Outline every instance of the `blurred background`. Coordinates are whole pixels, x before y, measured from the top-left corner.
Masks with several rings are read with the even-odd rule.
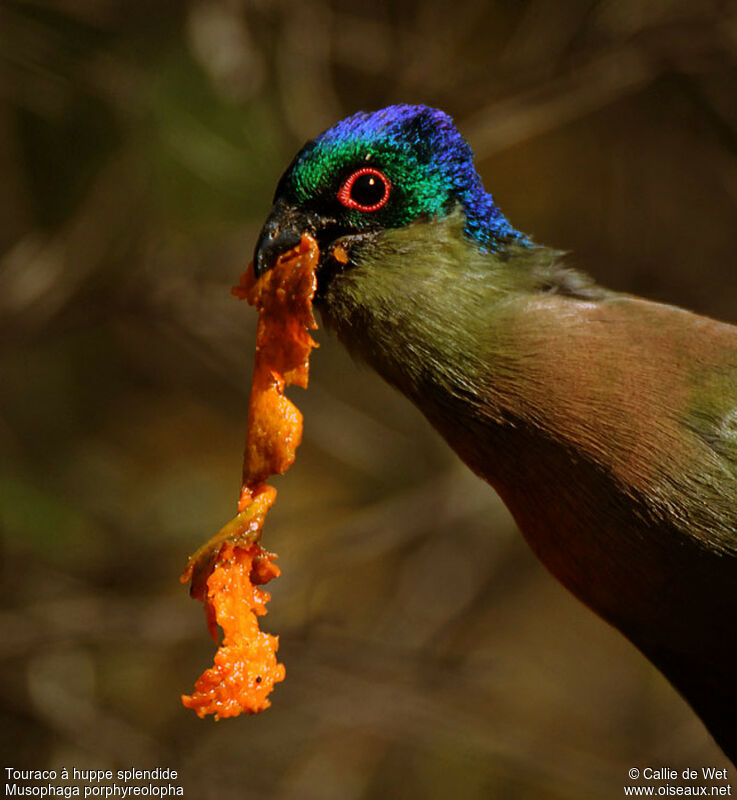
[[[282,557],[265,629],[279,634],[288,677],[272,694],[273,707],[260,717],[201,722],[178,702],[214,654],[201,609],[177,579],[188,555],[232,516],[239,484],[256,315],[228,292],[249,259],[277,179],[301,144],[346,114],[399,101],[437,105],[452,114],[474,148],[485,183],[514,225],[547,244],[572,251],[572,260],[603,283],[737,323],[737,7],[717,0],[406,0],[367,3],[356,0],[62,0],[0,4],[0,509],[3,593],[0,697],[3,764],[20,768],[175,768],[191,798],[531,798],[538,800],[621,797],[628,767],[727,765],[703,727],[661,676],[621,637],[568,595],[534,560],[494,492],[467,471],[408,403],[347,357],[334,339],[319,331],[309,391],[291,392],[306,417],[305,438],[267,525],[263,542]]]

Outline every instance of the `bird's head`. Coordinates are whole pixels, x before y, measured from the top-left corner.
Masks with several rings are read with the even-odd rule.
[[[277,185],[272,212],[264,225],[253,257],[257,276],[271,267],[279,254],[294,246],[307,231],[317,239],[321,252],[318,299],[336,274],[351,269],[363,248],[387,230],[440,221],[459,210],[463,216],[465,237],[482,251],[493,253],[514,242],[521,243],[527,240],[509,224],[484,189],[473,163],[473,153],[446,113],[426,106],[394,105],[372,113],[359,112],[337,123],[301,149]]]

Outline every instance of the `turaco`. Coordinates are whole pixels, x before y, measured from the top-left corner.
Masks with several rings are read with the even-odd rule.
[[[608,291],[565,265],[560,253],[538,245],[511,226],[482,185],[469,147],[445,112],[423,106],[395,105],[373,113],[360,112],[336,124],[301,149],[280,181],[254,256],[258,275],[307,231],[321,244],[317,304],[323,318],[347,348],[413,401],[463,461],[498,491],[536,555],[572,593],[631,640],[683,694],[732,761],[737,759],[737,328],[678,308]]]

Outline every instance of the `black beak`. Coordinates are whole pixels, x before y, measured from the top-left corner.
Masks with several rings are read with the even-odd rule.
[[[263,227],[256,246],[253,259],[255,276],[259,277],[274,265],[278,256],[296,246],[300,241],[303,234],[308,233],[315,236],[317,226],[316,221],[309,215],[279,200],[275,204],[270,215]]]

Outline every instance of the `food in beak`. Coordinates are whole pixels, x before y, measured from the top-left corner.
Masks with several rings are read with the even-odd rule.
[[[308,332],[318,327],[311,308],[317,285],[316,272],[320,251],[314,238],[305,234],[297,246],[279,256],[273,267],[256,279],[252,263],[232,292],[259,310],[253,383],[250,397],[241,491],[236,516],[191,557],[180,580],[191,583],[191,595],[203,601],[211,634],[217,640],[217,626],[223,629],[223,639],[212,664],[197,681],[193,695],[182,695],[182,703],[202,717],[213,713],[216,719],[261,711],[270,706],[268,696],[275,683],[284,679],[284,666],[275,660],[279,638],[259,631],[256,615],[265,615],[269,594],[256,586],[280,575],[280,569],[273,562],[277,555],[261,549],[259,542],[265,517],[276,496],[276,490],[264,482],[272,475],[284,473],[292,464],[302,436],[302,415],[284,393],[289,384],[307,388],[310,351],[317,346]]]

